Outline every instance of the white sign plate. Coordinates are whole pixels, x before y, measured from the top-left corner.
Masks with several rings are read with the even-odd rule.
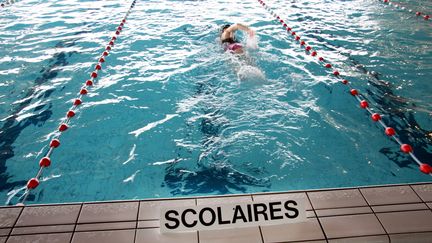
[[[260,201],[225,204],[192,206],[165,208],[161,208],[160,215],[160,227],[161,233],[180,232],[202,230],[209,230],[269,225],[275,225],[302,222],[306,221],[305,199],[286,199],[284,200]]]

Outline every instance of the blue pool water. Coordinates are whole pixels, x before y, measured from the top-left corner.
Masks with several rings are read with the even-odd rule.
[[[51,167],[44,171],[41,184],[28,198],[28,203],[43,203],[221,194],[355,186],[378,184],[431,181],[432,177],[421,173],[413,160],[399,151],[399,146],[384,135],[381,127],[371,121],[368,115],[348,93],[347,89],[302,50],[255,0],[238,1],[222,0],[186,1],[162,0],[138,1],[98,78],[70,126],[61,138],[62,145],[53,153]],[[70,0],[60,1],[22,0],[0,11],[0,200],[4,203],[16,203],[28,179],[34,177],[38,169],[38,161],[48,149],[47,145],[83,83],[87,78],[130,3],[118,0],[98,1]],[[370,100],[375,111],[385,114],[384,121],[397,130],[403,142],[411,143],[419,160],[432,164],[432,51],[432,37],[431,24],[376,0],[332,0],[288,1],[276,0],[269,3],[305,40],[350,78],[354,86]],[[219,27],[227,22],[248,24],[258,33],[258,49],[248,51],[248,58],[237,58],[223,52],[217,41]],[[432,1],[418,0],[405,2],[414,9],[425,12],[432,9]],[[265,79],[256,77],[257,68],[264,73]]]

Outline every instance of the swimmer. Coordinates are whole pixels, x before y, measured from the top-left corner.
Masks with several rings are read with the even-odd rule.
[[[240,30],[241,30],[248,33],[250,37],[254,37],[255,33],[251,28],[242,24],[237,23],[232,25],[228,24],[224,25],[221,30],[220,39],[225,51],[229,51],[232,53],[238,54],[242,54],[244,52],[243,50],[243,46],[240,42],[236,40],[235,35],[235,31]]]

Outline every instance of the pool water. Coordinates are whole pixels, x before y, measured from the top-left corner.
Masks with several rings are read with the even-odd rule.
[[[44,203],[189,196],[341,187],[396,183],[431,181],[432,177],[421,173],[413,160],[399,151],[399,146],[385,135],[379,125],[374,123],[342,84],[305,53],[257,1],[206,0],[202,1],[138,0],[122,32],[89,94],[73,119],[70,128],[61,137],[61,145],[52,155],[52,166],[44,171],[41,184],[28,198],[27,203]],[[0,11],[0,200],[6,204],[16,203],[28,179],[34,177],[38,169],[38,162],[48,149],[48,144],[83,83],[87,79],[109,39],[131,3],[118,0],[99,1],[69,0],[61,1],[21,0]],[[398,131],[401,140],[412,145],[420,161],[432,163],[432,43],[431,23],[375,0],[337,1],[333,0],[291,1],[276,0],[268,3],[295,30],[343,73],[371,101],[373,110],[384,114],[383,120]],[[258,49],[247,49],[247,57],[239,57],[224,52],[217,41],[219,28],[223,23],[247,23],[257,32]],[[412,9],[426,12],[432,8],[432,2],[427,0],[405,1]],[[245,42],[245,35],[239,34],[238,38]]]

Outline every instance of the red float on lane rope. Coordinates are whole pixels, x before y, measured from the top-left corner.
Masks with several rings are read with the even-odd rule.
[[[90,80],[87,80],[86,82],[86,86],[92,86],[93,84],[94,83]]]
[[[88,94],[88,90],[84,88],[83,88],[80,90],[80,94],[83,95],[84,95]]]
[[[98,75],[97,72],[92,72],[91,75],[92,78],[97,78]]]
[[[78,106],[82,104],[82,103],[81,99],[75,99],[74,104],[76,106]]]
[[[39,180],[37,178],[34,178],[30,179],[27,183],[27,188],[30,189],[35,189],[39,184]]]
[[[395,134],[395,130],[393,128],[389,127],[388,126],[385,130],[386,135],[390,136],[394,136]]]
[[[355,89],[351,89],[350,91],[351,95],[356,96],[358,95],[358,91]]]
[[[324,66],[327,68],[331,68],[332,66],[332,65],[328,63]]]
[[[431,166],[428,164],[422,163],[424,164],[421,164],[419,168],[421,172],[427,174],[431,174],[432,172],[432,166]]]
[[[50,147],[55,148],[59,147],[60,145],[60,141],[57,139],[53,139],[52,141],[51,139],[50,146]]]
[[[63,124],[60,125],[58,130],[61,132],[63,132],[67,130],[68,129],[68,125],[63,123]]]
[[[369,105],[367,101],[366,100],[362,100],[360,103],[360,107],[364,109],[367,109],[365,108],[369,107]]]
[[[406,153],[410,153],[414,151],[413,150],[411,146],[407,144],[402,144],[400,148],[402,152]]]
[[[376,122],[380,120],[381,120],[381,115],[377,113],[375,113],[371,115],[372,120]]]
[[[51,161],[49,157],[43,157],[40,161],[39,163],[40,167],[49,167],[51,163]]]
[[[67,117],[70,118],[71,118],[75,116],[75,112],[71,110],[67,112]]]

